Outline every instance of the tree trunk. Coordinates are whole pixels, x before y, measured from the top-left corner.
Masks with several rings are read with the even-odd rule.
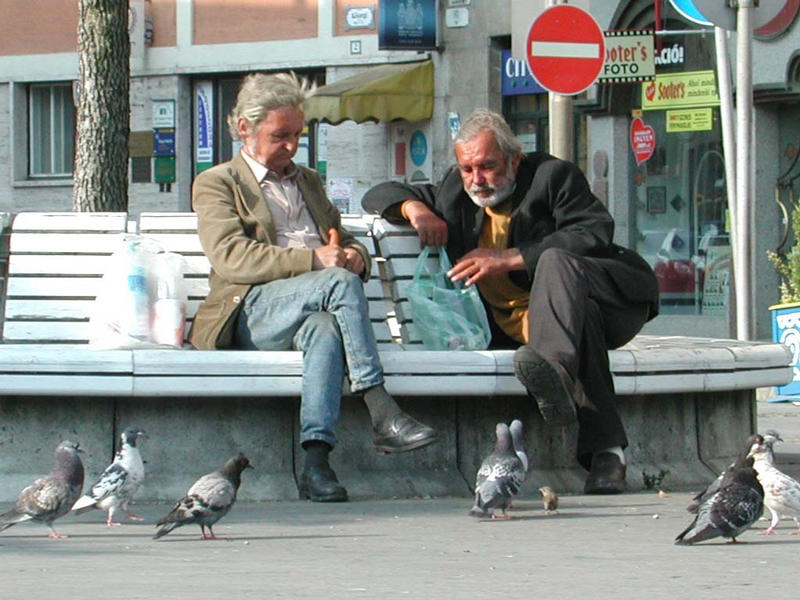
[[[74,182],[74,210],[80,212],[113,211],[126,211],[128,203],[128,153],[130,106],[129,93],[130,63],[130,42],[128,30],[128,2],[124,0],[79,0],[78,48],[79,52],[79,96],[76,131]]]

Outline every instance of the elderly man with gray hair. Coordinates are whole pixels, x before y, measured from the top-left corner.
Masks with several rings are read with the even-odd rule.
[[[626,490],[624,449],[628,442],[616,405],[607,351],[628,342],[658,311],[657,281],[650,267],[638,254],[613,243],[614,221],[576,165],[539,151],[524,155],[521,145],[500,113],[479,108],[466,119],[454,143],[456,165],[446,172],[439,186],[387,182],[371,188],[361,201],[365,209],[389,219],[408,222],[417,230],[422,244],[444,245],[455,263],[448,275],[452,280],[477,285],[492,326],[492,348],[517,348],[514,357],[515,373],[537,405],[545,421],[553,427],[579,423],[577,459],[589,472],[584,489],[586,493],[618,493]]]
[[[340,214],[328,199],[318,173],[292,162],[304,127],[304,103],[314,88],[291,73],[271,74],[254,74],[245,78],[228,121],[232,137],[244,143],[237,157],[198,174],[193,186],[192,203],[198,217],[198,236],[212,267],[209,277],[210,291],[197,312],[190,335],[191,344],[200,349],[235,348],[254,350],[302,350],[304,367],[300,413],[300,441],[307,455],[299,483],[299,497],[321,502],[344,501],[348,495],[328,463],[328,454],[335,445],[345,367],[352,392],[362,393],[371,417],[376,450],[384,453],[409,451],[435,442],[437,433],[403,412],[384,388],[384,376],[369,318],[362,282],[370,278],[370,254],[341,224]]]

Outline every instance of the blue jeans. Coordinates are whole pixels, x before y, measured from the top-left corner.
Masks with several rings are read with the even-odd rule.
[[[328,268],[253,286],[246,296],[236,324],[235,342],[237,347],[250,350],[302,350],[304,370],[300,413],[301,443],[319,439],[333,446],[336,441],[335,427],[338,421],[345,366],[349,375],[351,391],[358,392],[383,383],[384,379],[373,331],[369,319],[368,307],[360,277],[342,268]]]

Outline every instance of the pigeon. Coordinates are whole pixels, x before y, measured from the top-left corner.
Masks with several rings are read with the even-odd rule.
[[[201,527],[202,539],[218,539],[213,531],[212,526],[222,518],[231,508],[235,502],[244,469],[253,468],[246,456],[241,452],[227,461],[223,467],[198,479],[189,489],[186,496],[179,501],[168,514],[157,521],[156,525],[160,527],[152,539],[159,539],[177,527],[188,524],[196,523]],[[209,536],[204,530],[208,526]]]
[[[521,421],[515,418],[510,424],[509,428],[515,452],[522,463],[524,471],[527,472],[529,468],[529,464],[527,455],[524,449],[523,440],[524,440],[523,433],[523,425]]]
[[[764,504],[769,510],[771,514],[771,521],[769,527],[759,535],[772,535],[782,516],[790,516],[799,528],[792,533],[800,536],[800,483],[796,480],[778,469],[775,465],[772,444],[776,438],[768,433],[764,437],[764,443],[755,445],[751,453],[754,458],[754,468],[764,491]]]
[[[759,482],[753,467],[754,459],[749,453],[744,457],[740,457],[733,466],[727,470],[718,490],[710,497],[702,502],[692,523],[676,537],[675,544],[688,545],[718,537],[730,538],[732,542],[759,519],[763,512],[763,504],[764,490]],[[751,452],[763,442],[763,438],[758,436],[759,440],[751,448]]]
[[[57,539],[68,537],[56,532],[53,527],[54,520],[68,513],[81,493],[84,480],[84,468],[78,453],[82,451],[77,443],[65,439],[55,449],[53,469],[49,474],[36,480],[21,491],[16,501],[14,508],[0,515],[0,532],[20,522],[32,520],[45,523],[50,531],[49,537]]]
[[[559,503],[559,499],[557,494],[550,486],[544,486],[539,488],[539,492],[543,502],[543,507],[547,514],[550,514],[557,511]]]
[[[780,435],[777,431],[773,429],[769,429],[763,433],[764,442],[768,445],[769,451],[774,462],[774,449],[773,447],[776,442],[781,442],[785,441],[780,437]]]
[[[525,473],[522,462],[513,449],[509,426],[504,423],[497,423],[496,428],[496,443],[495,448],[483,461],[476,477],[475,496],[475,503],[470,512],[471,516],[498,518],[494,513],[495,508],[501,509],[504,518],[509,518],[506,511],[513,498],[518,492],[524,479]]]
[[[726,473],[732,470],[738,459],[747,456],[753,445],[764,437],[759,434],[753,434],[747,438],[743,452],[738,456],[736,460],[732,463],[713,481],[703,490],[694,496],[686,509],[690,513],[696,514],[700,505],[712,496],[718,491],[721,484]]]
[[[144,431],[134,427],[129,427],[122,432],[120,449],[116,454],[113,462],[105,470],[93,485],[88,493],[78,499],[72,509],[74,513],[81,514],[93,509],[107,510],[106,526],[117,526],[121,524],[114,521],[115,512],[122,510],[132,520],[139,521],[143,519],[128,510],[128,504],[140,487],[144,479],[144,465],[139,450],[136,446],[139,437],[144,435]]]

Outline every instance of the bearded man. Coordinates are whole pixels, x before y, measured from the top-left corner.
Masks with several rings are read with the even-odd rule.
[[[417,231],[422,245],[444,245],[455,263],[448,275],[452,280],[477,285],[490,317],[493,348],[517,348],[514,357],[515,373],[537,405],[545,421],[554,427],[579,422],[577,460],[589,472],[583,491],[594,494],[620,493],[626,489],[624,448],[629,444],[617,408],[607,350],[628,343],[658,311],[658,284],[651,267],[636,253],[613,243],[614,221],[604,205],[593,194],[578,166],[542,152],[523,154],[521,144],[499,113],[479,108],[467,118],[454,142],[456,165],[447,172],[438,186],[386,182],[371,188],[361,201],[366,210],[397,222],[408,222]]]

